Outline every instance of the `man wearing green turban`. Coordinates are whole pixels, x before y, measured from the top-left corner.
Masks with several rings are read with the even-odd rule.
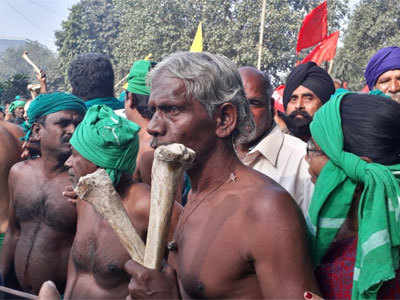
[[[312,255],[317,266],[316,274],[323,296],[328,299],[400,299],[399,257],[400,241],[400,192],[399,183],[400,161],[400,138],[398,134],[400,130],[400,104],[377,95],[358,94],[342,91],[333,95],[330,100],[317,111],[311,124],[312,139],[307,150],[307,157],[310,166],[309,171],[316,183],[307,221],[312,237]]]
[[[9,121],[18,125],[22,124],[25,121],[23,117],[24,113],[24,109],[25,101],[19,100],[15,100],[10,104],[8,109],[10,114],[12,115],[12,117]]]
[[[104,168],[108,173],[137,232],[144,241],[148,223],[150,190],[148,185],[131,181],[135,167],[139,141],[138,134],[140,127],[136,124],[117,115],[110,107],[95,105],[90,107],[84,119],[71,138],[72,154],[66,163],[74,182],[78,182],[79,178],[93,172],[98,168]],[[88,299],[125,299],[128,294],[129,278],[123,268],[129,256],[127,252],[121,244],[117,236],[106,220],[96,213],[90,203],[77,199],[76,204],[78,217],[77,224],[77,231],[71,251],[65,299],[83,298]],[[71,187],[67,187],[64,196],[72,198],[77,197]]]
[[[71,153],[71,146],[69,142],[76,127],[83,118],[86,109],[82,100],[70,94],[64,93],[42,94],[33,101],[28,110],[28,114],[30,125],[30,139],[40,143],[40,157],[20,162],[14,165],[11,169],[9,175],[10,205],[8,230],[6,234],[0,260],[1,275],[5,285],[37,295],[43,282],[51,279],[62,293],[66,282],[67,264],[70,251],[76,229],[76,211],[75,206],[67,201],[62,194],[65,187],[70,184],[70,178],[64,164]]]

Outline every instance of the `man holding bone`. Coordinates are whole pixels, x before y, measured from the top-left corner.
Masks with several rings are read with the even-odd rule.
[[[197,152],[194,164],[187,172],[193,185],[188,202],[180,218],[173,238],[169,243],[169,265],[162,271],[150,270],[130,260],[124,267],[132,276],[129,286],[130,298],[172,299],[177,298],[302,298],[305,289],[317,290],[306,245],[304,221],[294,201],[282,188],[269,178],[243,165],[236,156],[231,140],[244,142],[252,137],[254,125],[236,66],[224,57],[207,53],[193,53],[186,52],[173,54],[155,67],[150,76],[151,92],[149,104],[154,113],[147,130],[153,136],[152,147],[174,143],[181,143]],[[284,278],[285,290],[277,289]]]
[[[121,199],[123,205],[139,236],[145,241],[149,216],[150,196],[150,190],[148,185],[141,183],[134,183],[131,178],[136,165],[136,158],[139,146],[139,139],[138,134],[140,127],[136,124],[115,114],[112,109],[106,106],[95,105],[90,108],[81,124],[77,128],[70,141],[72,146],[72,154],[66,163],[75,183],[83,176],[95,172],[99,167],[105,169]],[[123,269],[125,263],[130,257],[111,227],[105,219],[95,211],[91,204],[79,199],[76,202],[78,220],[77,225],[77,232],[73,244],[69,260],[67,286],[64,299],[125,299],[128,294],[129,275]],[[73,198],[77,197],[70,187],[63,195]]]

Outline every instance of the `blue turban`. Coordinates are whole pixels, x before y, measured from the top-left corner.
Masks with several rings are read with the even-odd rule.
[[[368,64],[364,75],[368,86],[370,90],[373,90],[376,83],[379,77],[384,73],[391,70],[400,69],[400,47],[387,47],[379,50],[371,59]]]
[[[64,111],[69,110],[78,112],[80,114],[84,115],[86,111],[86,107],[84,102],[79,98],[71,94],[62,92],[54,92],[56,93],[45,94],[41,94],[32,101],[27,112],[29,130],[23,140],[27,140],[30,136],[32,127],[35,122],[41,117],[60,111]]]

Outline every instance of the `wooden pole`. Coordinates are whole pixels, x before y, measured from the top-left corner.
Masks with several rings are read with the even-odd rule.
[[[259,45],[258,58],[257,67],[260,71],[261,65],[262,51],[263,43],[264,29],[265,25],[266,7],[266,0],[263,0],[261,16],[260,17],[260,28]]]

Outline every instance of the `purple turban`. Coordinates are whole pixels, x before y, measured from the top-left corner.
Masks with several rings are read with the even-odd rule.
[[[371,59],[368,64],[364,75],[368,86],[370,90],[373,90],[376,83],[379,77],[384,73],[391,70],[400,69],[400,47],[387,47],[379,50]]]

